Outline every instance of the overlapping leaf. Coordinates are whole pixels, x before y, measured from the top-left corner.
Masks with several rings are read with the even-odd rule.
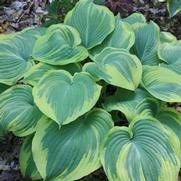
[[[161,33],[160,31],[160,42],[163,43],[170,43],[176,41],[177,39],[172,33],[168,32],[166,32],[162,31]]]
[[[170,43],[165,43],[160,46],[158,53],[159,57],[164,61],[164,63],[160,65],[168,68],[176,72],[181,75],[181,41],[174,41]]]
[[[148,92],[158,99],[168,102],[181,102],[181,75],[180,75],[173,71],[165,67],[155,66],[144,66],[143,69],[142,84]]]
[[[135,30],[140,27],[144,26],[146,24],[146,20],[143,14],[139,13],[134,13],[129,16],[123,19],[123,21],[129,23],[132,27],[134,30]]]
[[[43,113],[54,120],[60,125],[62,124],[66,124],[71,122],[91,109],[96,103],[100,95],[101,88],[102,87],[95,83],[88,73],[83,72],[74,74],[74,76],[70,76],[72,75],[66,71],[62,70],[53,70],[44,75],[36,85],[33,89],[33,94],[35,102]]]
[[[178,179],[178,175],[180,167],[180,163],[179,159],[177,155],[180,151],[179,141],[175,135],[171,131],[167,131],[159,122],[153,119],[149,118],[145,118],[132,122],[129,128],[125,127],[116,127],[110,130],[106,139],[102,150],[101,159],[105,172],[107,176],[110,181],[171,181],[171,180],[175,181]]]
[[[32,67],[31,68],[24,76],[24,82],[25,82],[29,84],[34,85],[38,83],[38,81],[42,78],[44,74],[51,70],[61,70],[61,69],[65,70],[69,72],[73,75],[74,73],[82,71],[81,70],[81,65],[79,64],[70,64],[62,66],[55,66],[47,64],[42,63],[38,63],[40,64],[37,64]]]
[[[33,156],[37,167],[41,175],[45,180],[62,181],[71,181],[79,179],[82,177],[87,175],[99,168],[101,166],[99,158],[100,146],[105,136],[109,130],[113,127],[113,123],[110,115],[105,111],[101,109],[95,109],[71,123],[62,126],[60,130],[56,123],[48,119],[44,119],[38,124],[37,131],[33,140]]]
[[[159,27],[153,22],[148,23],[150,24],[145,24],[135,30],[136,38],[134,48],[134,52],[139,58],[144,65],[157,65],[159,64],[159,60],[157,55],[157,51],[159,46],[160,40],[160,34]]]
[[[103,107],[109,112],[114,110],[121,111],[126,117],[129,122],[130,122],[136,118],[136,117],[145,116],[153,116],[157,113],[159,108],[160,108],[161,104],[158,100],[154,99],[148,92],[143,89],[137,88],[134,92],[123,89],[118,89],[115,95],[111,96],[106,98],[104,104],[103,102]]]
[[[7,90],[1,94],[0,99],[0,127],[4,128],[5,133],[7,131],[12,131],[15,135],[20,136],[25,136],[30,134],[34,132],[35,130],[36,125],[40,118],[41,118],[42,114],[34,103],[34,101],[32,95],[32,89],[30,86],[22,85],[17,85]]]
[[[115,24],[115,28],[113,32],[103,41],[101,45],[97,46],[94,48],[90,50],[90,54],[94,56],[95,55],[101,52],[104,48],[109,47],[117,48],[121,48],[129,50],[133,45],[135,41],[135,37],[134,32],[129,24],[121,20],[119,16],[117,16],[116,19]]]
[[[115,24],[115,19],[112,13],[107,8],[93,3],[93,0],[80,0],[73,9],[73,10],[68,13],[65,19],[65,24],[72,26],[77,29],[80,34],[81,40],[82,40],[82,44],[88,49],[90,49],[102,43],[105,38],[114,30]]]
[[[91,74],[104,80],[108,83],[116,86],[125,88],[131,90],[135,90],[139,83],[140,83],[142,72],[142,66],[139,60],[136,56],[132,55],[127,51],[123,49],[109,48],[105,48],[101,53],[94,57],[94,59],[95,63],[89,63],[85,65],[84,70],[90,72]]]
[[[49,27],[44,36],[38,38],[34,47],[33,52],[33,58],[41,62],[47,63],[53,65],[65,65],[67,64],[79,62],[87,58],[88,54],[87,50],[82,46],[79,44],[81,44],[81,40],[78,32],[72,27],[63,24],[59,24],[57,25],[53,25]]]
[[[9,86],[5,84],[1,84],[0,82],[0,94],[9,88]]]
[[[24,73],[33,65],[33,62],[31,56],[32,51],[33,47],[38,35],[40,35],[44,33],[44,29],[39,28],[35,29],[28,29],[21,32],[10,35],[3,36],[3,38],[0,38],[0,82],[6,84],[11,85],[16,83],[19,79],[23,77]]]

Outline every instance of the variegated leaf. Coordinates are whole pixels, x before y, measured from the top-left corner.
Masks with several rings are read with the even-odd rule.
[[[135,30],[140,27],[145,25],[147,23],[146,20],[146,19],[143,14],[139,13],[134,13],[129,16],[123,19],[123,21],[129,23],[132,27],[134,30]]]
[[[181,75],[165,67],[155,66],[144,66],[143,69],[142,84],[148,92],[158,99],[168,102],[181,102]]]
[[[103,80],[112,85],[113,85],[127,89],[131,90],[135,90],[140,82],[142,73],[142,66],[139,59],[135,56],[131,54],[126,50],[125,49],[111,48],[106,48],[99,54],[94,57],[94,62],[96,63],[89,63],[84,66],[83,69],[91,74],[96,77],[98,77]]]
[[[30,86],[24,85],[18,85],[13,87],[12,87],[7,90],[0,95],[0,127],[2,127],[5,131],[9,131],[13,132],[16,136],[25,136],[30,134],[34,132],[37,124],[42,115],[42,114],[35,104],[32,95],[32,89]]]
[[[30,69],[33,64],[32,58],[31,56],[33,47],[36,40],[38,36],[45,32],[43,30],[35,27],[35,29],[27,29],[21,32],[15,33],[11,35],[4,35],[3,38],[0,38],[0,83],[11,85],[15,84],[20,78],[22,78],[25,72]]]
[[[100,95],[101,88],[102,87],[95,83],[88,73],[83,72],[74,74],[74,76],[70,76],[72,75],[66,71],[62,70],[53,70],[46,73],[35,86],[33,89],[33,94],[35,102],[41,111],[46,115],[55,121],[60,125],[69,123],[73,121],[77,118],[90,110],[96,103]]]
[[[148,23],[150,24],[144,24],[144,26],[142,26],[136,29],[135,32],[136,38],[134,46],[134,53],[138,56],[141,61],[143,65],[157,65],[159,64],[159,60],[157,55],[157,51],[159,46],[160,40],[160,32],[159,27],[153,22]]]
[[[78,64],[71,64],[60,66],[55,66],[47,64],[41,63],[34,65],[24,76],[24,82],[25,82],[34,86],[35,85],[37,84],[44,74],[51,70],[65,70],[69,72],[73,75],[74,73],[82,71],[81,70],[81,65],[77,63]]]
[[[100,147],[107,132],[113,127],[113,123],[110,115],[105,111],[101,109],[95,109],[71,123],[63,126],[59,129],[58,125],[53,121],[48,119],[44,119],[38,124],[37,131],[33,140],[33,156],[37,167],[43,179],[51,181],[73,181],[78,179],[91,173],[101,167],[99,156],[100,152]]]
[[[128,127],[115,127],[110,130],[102,148],[101,159],[105,172],[107,176],[110,181],[177,181],[180,167],[180,163],[179,159],[177,155],[180,151],[179,140],[173,132],[166,129],[156,120],[152,118],[145,118],[136,120]]]
[[[115,20],[114,16],[111,11],[109,11],[106,7],[94,4],[92,0],[80,0],[73,9],[73,10],[69,12],[65,18],[65,24],[67,24],[74,27],[75,28],[79,31],[82,42],[83,45],[88,49],[90,49],[102,43],[105,38],[114,30],[115,24]]]
[[[165,67],[174,71],[181,75],[181,40],[179,41],[174,41],[169,43],[165,43],[160,46],[158,51],[158,55],[160,59],[164,61],[165,62],[160,65],[164,67]]]
[[[106,98],[104,104],[103,102],[103,107],[109,112],[115,110],[122,112],[126,117],[129,122],[130,122],[136,118],[136,117],[151,116],[155,116],[155,115],[158,111],[161,105],[160,101],[157,100],[150,95],[146,90],[139,88],[134,91],[135,92],[122,89],[118,89],[114,95]]]
[[[160,42],[163,43],[169,43],[177,41],[177,39],[172,33],[168,32],[166,32],[162,31],[161,33],[160,31]]]
[[[90,56],[94,56],[99,53],[104,49],[107,47],[120,48],[126,49],[129,50],[133,45],[135,41],[135,37],[134,32],[131,26],[127,23],[121,20],[119,16],[117,16],[115,22],[115,28],[113,32],[102,42],[102,44],[95,47],[88,52],[92,55]]]
[[[87,49],[80,45],[81,44],[81,40],[78,32],[74,28],[67,25],[61,24],[57,24],[49,27],[44,36],[39,37],[35,44],[34,48],[33,49],[33,58],[41,62],[42,62],[53,65],[64,65],[72,63],[80,62],[88,57],[88,54]]]
[[[19,157],[20,169],[23,176],[23,177],[27,178],[31,178],[32,180],[36,180],[41,179],[41,177],[36,167],[35,163],[33,159],[32,150],[32,145],[33,135],[30,136],[26,138],[25,139],[21,148]]]
[[[181,149],[181,113],[177,112],[174,108],[162,107],[163,108],[159,109],[159,112],[155,116],[159,121],[173,130],[173,131],[178,137],[180,141],[180,151]],[[181,159],[181,154],[180,157]]]

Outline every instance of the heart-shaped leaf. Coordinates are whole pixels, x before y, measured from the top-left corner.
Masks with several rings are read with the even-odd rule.
[[[115,24],[115,20],[114,16],[111,11],[109,11],[106,7],[94,4],[92,0],[80,0],[73,9],[73,10],[68,13],[65,19],[65,23],[76,28],[80,34],[81,40],[82,40],[82,44],[88,49],[90,49],[102,43],[105,38],[114,30]]]
[[[32,95],[32,89],[30,86],[24,85],[18,85],[13,87],[12,87],[1,94],[0,99],[0,127],[1,127],[6,131],[12,131],[15,135],[20,136],[25,136],[33,133],[38,122],[42,115],[42,114],[34,103],[34,101]]]
[[[99,156],[100,152],[100,147],[104,138],[107,133],[113,126],[113,122],[110,115],[105,111],[101,109],[95,109],[71,123],[62,126],[60,130],[57,124],[51,120],[47,119],[43,119],[39,123],[37,127],[37,131],[33,140],[32,151],[33,149],[33,156],[37,167],[43,179],[48,180],[52,180],[71,181],[79,179],[82,177],[87,175],[101,167]]]
[[[94,62],[96,63],[89,63],[85,65],[83,69],[88,72],[92,74],[94,76],[104,80],[108,83],[116,86],[131,90],[135,90],[140,82],[141,80],[142,70],[142,66],[139,60],[136,56],[132,55],[126,50],[122,49],[110,48],[105,48],[101,53],[94,57]]]
[[[162,181],[175,181],[178,179],[178,175],[180,167],[180,163],[179,159],[177,155],[180,151],[179,140],[173,132],[166,129],[156,120],[149,118],[141,119],[133,121],[129,127],[115,127],[109,131],[107,138],[105,140],[102,150],[101,159],[105,172],[107,176],[110,181]]]
[[[63,70],[52,70],[45,74],[35,86],[33,89],[33,94],[35,102],[42,112],[49,117],[55,121],[60,125],[62,124],[66,124],[71,122],[91,109],[96,103],[100,95],[101,87],[95,83],[88,73],[83,72],[74,74],[72,77],[71,74]]]
[[[35,59],[42,62],[53,65],[65,65],[67,64],[79,62],[83,60],[88,57],[88,53],[86,49],[82,46],[80,46],[81,40],[78,32],[74,28],[67,25],[61,24],[57,24],[59,25],[52,25],[52,26],[48,28],[45,35],[38,38],[34,47],[33,51],[33,55],[34,59]]]

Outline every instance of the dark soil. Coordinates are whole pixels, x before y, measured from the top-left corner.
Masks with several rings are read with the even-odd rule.
[[[7,137],[3,138],[1,138],[0,143],[0,181],[26,181],[22,179],[20,173],[19,174],[18,158],[21,144],[21,140],[17,138],[12,135],[7,135]]]
[[[17,1],[7,0],[0,0],[0,33],[4,33],[17,31],[30,26],[38,26],[41,24],[42,20],[47,13],[46,8],[46,0],[36,0],[32,1],[28,0],[21,0]],[[115,14],[120,13],[122,17],[126,17],[134,12],[139,12],[143,13],[146,17],[148,21],[152,20],[159,24],[161,31],[168,31],[172,33],[179,39],[181,39],[181,14],[179,14],[171,18],[170,18],[166,9],[165,3],[161,3],[156,0],[116,0],[110,0],[106,4]],[[11,135],[9,135],[1,140],[0,141],[0,181],[29,181],[22,178],[19,170],[18,157],[21,143],[21,139],[15,137]],[[80,181],[107,181],[106,177],[102,169],[101,169],[84,178],[80,179]],[[173,104],[172,106],[181,111],[181,104]],[[122,124],[125,125],[128,123],[123,119]],[[23,2],[18,6],[17,2]],[[180,177],[179,180],[181,181]]]

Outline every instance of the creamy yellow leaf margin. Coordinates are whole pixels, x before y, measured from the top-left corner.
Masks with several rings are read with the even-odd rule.
[[[63,126],[59,129],[58,125],[53,121],[47,118],[42,118],[37,127],[37,131],[33,140],[32,151],[33,149],[33,156],[37,167],[43,179],[51,181],[73,181],[81,178],[91,173],[101,167],[100,159],[99,157],[100,151],[100,147],[107,132],[113,127],[113,122],[110,114],[102,109],[96,108],[79,118],[73,122]]]
[[[46,73],[34,87],[33,90],[33,94],[35,102],[41,111],[46,115],[55,121],[61,126],[63,124],[67,124],[73,121],[82,115],[90,110],[96,103],[99,98],[101,90],[101,86],[100,86],[92,79],[88,73],[85,72],[75,73],[73,77],[69,72],[62,70],[53,70]]]
[[[168,130],[155,119],[150,117],[146,118],[138,119],[132,122],[129,127],[115,127],[110,130],[104,142],[102,149],[101,155],[101,159],[105,172],[107,176],[110,181],[154,181],[152,180],[161,181],[177,181],[180,167],[180,161],[177,155],[180,151],[179,140],[173,132]]]

